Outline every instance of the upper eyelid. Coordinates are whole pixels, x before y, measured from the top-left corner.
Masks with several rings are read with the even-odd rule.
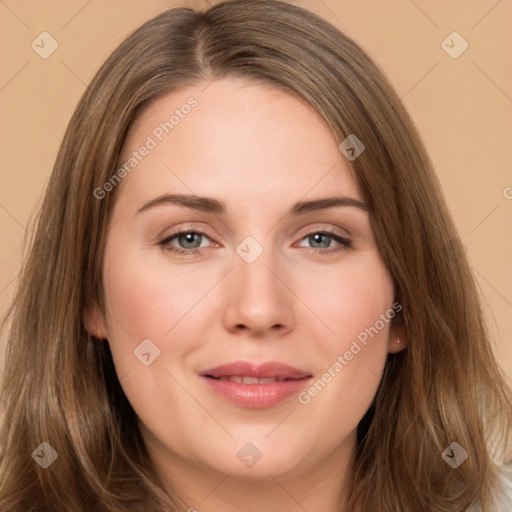
[[[304,229],[308,229],[312,226],[320,231],[325,230],[331,231],[341,237],[354,237],[348,226],[340,227],[348,222],[346,218],[344,221],[343,217],[339,219],[333,218],[324,220],[312,218],[311,217],[307,223],[307,218],[304,214],[304,218],[294,220],[300,220],[304,225],[298,229],[293,229],[294,232]],[[178,222],[173,226],[168,226],[165,230],[159,231],[162,233],[175,226],[179,226],[177,233],[188,230],[191,231],[198,230],[204,232],[205,236],[210,236],[201,225],[207,225],[206,230],[210,230],[216,233],[213,238],[222,236],[217,233],[217,229],[211,227],[209,222],[201,219],[186,221]],[[230,237],[233,233],[232,229],[227,227]],[[366,233],[366,227],[361,226],[358,230],[362,228]],[[159,235],[156,237],[161,240],[163,237]],[[317,212],[312,212],[315,218]],[[352,219],[349,224],[352,225],[354,221]],[[357,224],[353,227],[356,228]]]
[[[311,227],[307,227],[304,236],[314,233],[318,233],[335,234],[342,238],[348,238],[352,236],[348,231],[340,228],[334,228],[332,227],[328,228],[324,228],[316,226]],[[344,230],[345,234],[341,233]]]

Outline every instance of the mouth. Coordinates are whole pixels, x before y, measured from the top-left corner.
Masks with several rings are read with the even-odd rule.
[[[242,382],[248,384],[266,383],[261,381],[265,381],[267,378],[271,382],[290,380],[296,380],[312,376],[307,372],[281,362],[269,362],[259,365],[246,361],[240,360],[221,365],[202,372],[203,376],[219,379],[244,379],[243,381],[235,380],[235,382]]]
[[[212,378],[216,380],[234,382],[252,385],[257,384],[265,384],[277,382],[283,382],[293,380],[303,380],[301,379],[288,378],[276,377],[262,378],[247,376],[225,376],[215,377],[211,375],[205,375],[205,377]]]
[[[239,406],[251,408],[266,408],[274,406],[303,389],[312,377],[312,374],[282,363],[272,362],[258,365],[245,361],[235,361],[208,370],[202,373],[201,377],[207,382],[209,389],[224,399]]]

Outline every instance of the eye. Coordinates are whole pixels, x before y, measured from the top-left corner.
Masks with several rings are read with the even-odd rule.
[[[332,254],[352,247],[352,242],[336,233],[328,231],[319,231],[311,230],[302,240],[307,240],[311,245],[311,249],[313,249],[316,254]],[[333,241],[339,245],[332,246]]]
[[[200,248],[207,246],[202,244],[203,239],[211,240],[205,233],[197,230],[186,230],[175,232],[158,243],[165,250],[172,253],[182,255],[188,255],[200,253]],[[324,255],[339,252],[352,247],[351,241],[343,237],[336,233],[328,231],[318,231],[312,230],[304,237],[300,241],[307,240],[311,245],[310,249],[314,250],[316,254]],[[173,242],[175,239],[178,246],[178,248]],[[301,243],[298,247],[305,247]]]
[[[193,231],[183,231],[177,232],[167,237],[159,243],[163,248],[164,250],[181,255],[193,254],[197,253],[199,248],[204,246],[201,245],[201,238],[206,238],[210,240],[206,234],[200,231],[195,230]],[[175,238],[181,247],[176,247],[170,244]]]

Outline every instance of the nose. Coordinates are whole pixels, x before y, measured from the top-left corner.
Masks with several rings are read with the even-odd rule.
[[[224,303],[223,322],[226,329],[233,333],[243,332],[252,336],[280,336],[294,329],[296,320],[296,307],[297,299],[293,293],[293,284],[283,265],[279,265],[271,250],[266,248],[256,260],[249,263],[235,253],[234,267],[224,284],[224,288],[226,299]]]

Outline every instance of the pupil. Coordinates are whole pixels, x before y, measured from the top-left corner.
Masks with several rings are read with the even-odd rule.
[[[329,247],[329,237],[323,234],[316,234],[309,237],[313,239],[313,243],[320,243],[322,248],[325,248]],[[324,238],[324,242],[328,242],[323,244],[319,240],[320,236]]]
[[[184,248],[195,248],[199,247],[200,244],[197,245],[197,243],[194,247],[190,247],[186,245],[189,244],[189,243],[193,245],[194,243],[194,237],[198,237],[199,239],[199,234],[195,233],[188,233],[184,235],[181,235],[180,240],[180,245],[182,245],[181,243],[184,239],[184,244],[186,247]]]

